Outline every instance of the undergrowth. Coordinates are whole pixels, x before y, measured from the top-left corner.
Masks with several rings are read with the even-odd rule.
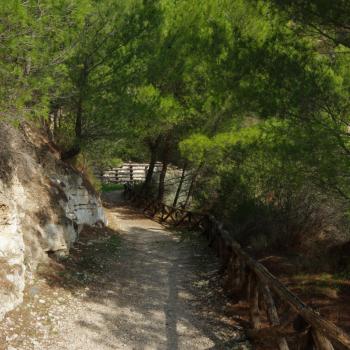
[[[122,190],[124,189],[124,185],[123,184],[111,183],[103,183],[101,186],[101,192],[103,193],[110,192],[118,190]]]

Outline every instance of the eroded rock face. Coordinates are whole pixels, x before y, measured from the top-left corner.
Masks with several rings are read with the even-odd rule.
[[[100,200],[98,196],[90,192],[84,184],[82,177],[78,175],[70,175],[56,178],[56,182],[61,188],[65,195],[67,200],[65,204],[61,203],[65,209],[67,217],[69,218],[78,225],[78,231],[80,232],[81,227],[84,225],[94,225],[100,222],[104,224],[106,220]]]
[[[62,252],[67,253],[74,242],[78,238],[79,230],[84,224],[93,225],[106,222],[99,196],[88,185],[78,172],[66,164],[60,161],[58,152],[52,147],[43,135],[28,126],[22,126],[20,130],[0,123],[0,301],[0,319],[9,311],[22,302],[25,284],[30,282],[39,263],[47,260],[47,252]]]
[[[11,208],[8,204],[4,204],[3,198],[1,198],[0,209],[0,262],[1,266],[0,275],[0,295],[1,299],[0,310],[0,318],[4,317],[4,314],[19,304],[22,300],[22,295],[24,287],[25,266],[24,265],[24,244],[18,218],[14,207]]]

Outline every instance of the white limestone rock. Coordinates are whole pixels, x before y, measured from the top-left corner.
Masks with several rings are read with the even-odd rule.
[[[58,152],[49,143],[43,134],[28,126],[24,125],[21,130],[0,123],[0,277],[0,320],[8,312],[21,303],[25,286],[35,274],[35,270],[40,262],[47,261],[47,252],[57,252],[61,254],[68,254],[69,249],[78,237],[78,232],[83,225],[93,225],[106,222],[101,202],[98,196],[77,171],[60,160]]]

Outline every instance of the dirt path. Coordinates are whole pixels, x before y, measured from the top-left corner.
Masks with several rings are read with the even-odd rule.
[[[7,349],[85,350],[134,349],[247,349],[242,332],[225,310],[226,301],[218,289],[217,276],[218,264],[206,245],[189,233],[178,234],[170,231],[132,209],[120,205],[108,210],[110,229],[103,242],[102,238],[83,240],[77,250],[81,254],[79,260],[74,262],[81,270],[72,272],[72,265],[68,264],[70,276],[78,276],[79,283],[70,283],[52,284],[52,279],[46,277],[38,280],[32,288],[43,291],[33,296],[31,291],[27,296],[28,304],[5,319]],[[82,250],[95,251],[97,258],[91,262]],[[14,324],[16,317],[22,319],[22,335]],[[41,331],[23,331],[23,327],[30,327],[29,323]],[[12,325],[12,333],[7,330]],[[115,237],[114,231],[120,232]],[[64,269],[61,275],[68,272]]]

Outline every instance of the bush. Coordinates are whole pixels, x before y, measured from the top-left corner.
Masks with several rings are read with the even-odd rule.
[[[111,183],[103,183],[101,186],[101,192],[103,193],[115,191],[119,190],[123,190],[124,189],[124,185],[123,184]]]

